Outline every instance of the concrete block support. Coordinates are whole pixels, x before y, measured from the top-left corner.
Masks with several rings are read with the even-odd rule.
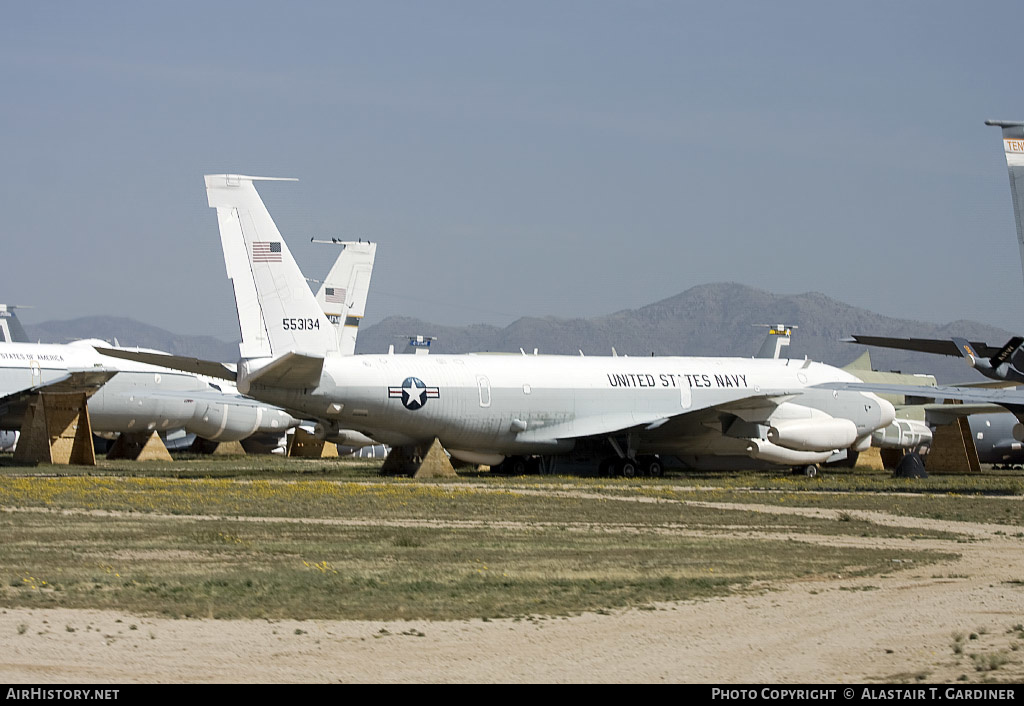
[[[296,428],[289,441],[288,448],[288,457],[309,458],[335,458],[339,456],[336,444],[318,439],[313,435],[300,428]]]
[[[106,459],[123,459],[139,461],[157,460],[166,461],[173,460],[162,440],[156,431],[145,432],[121,433],[106,455]]]
[[[29,404],[22,427],[19,442],[14,455],[14,462],[32,464],[44,463],[68,465],[96,465],[86,393],[61,394],[40,393],[37,400]]]
[[[381,475],[408,475],[417,478],[457,477],[457,474],[439,440],[435,438],[429,447],[425,451],[422,446],[414,447],[393,447],[381,469]]]

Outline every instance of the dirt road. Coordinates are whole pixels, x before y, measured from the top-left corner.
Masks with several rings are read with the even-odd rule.
[[[4,648],[0,663],[0,680],[10,683],[255,682],[831,682],[998,680],[1024,680],[1024,631],[1014,629],[1024,621],[1024,541],[1017,528],[899,517],[875,513],[850,514],[897,527],[945,529],[973,537],[971,542],[793,536],[792,540],[820,542],[823,552],[837,542],[903,549],[937,549],[962,555],[953,562],[901,569],[883,577],[822,579],[766,586],[725,598],[658,605],[655,610],[623,610],[564,618],[448,622],[278,621],[172,620],[90,610],[2,610],[0,620]],[[821,514],[821,510],[765,507],[761,510]]]

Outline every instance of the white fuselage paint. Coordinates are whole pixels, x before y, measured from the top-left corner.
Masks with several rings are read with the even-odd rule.
[[[646,358],[480,354],[413,356],[385,355],[327,356],[318,388],[295,390],[247,385],[247,374],[259,361],[240,364],[239,389],[255,398],[365,433],[384,444],[399,445],[428,442],[437,437],[445,447],[480,454],[555,454],[571,450],[577,438],[613,436],[621,430],[632,429],[636,453],[702,453],[716,455],[745,455],[744,438],[725,435],[720,420],[738,418],[753,425],[811,415],[810,409],[853,422],[860,439],[892,421],[892,405],[869,393],[812,389],[813,385],[831,382],[858,382],[857,377],[833,367],[804,361],[731,358],[658,357]],[[410,388],[421,405],[410,410],[407,395],[397,393],[409,377],[422,381],[423,388]]]
[[[196,375],[157,366],[104,356],[94,349],[93,344],[108,346],[102,341],[80,341],[70,344],[0,343],[0,396],[55,381],[69,371],[96,368],[118,370],[117,374],[90,397],[88,404],[93,432],[101,433],[183,430],[217,442],[243,439],[257,432],[283,432],[298,421],[282,410],[272,409],[236,394],[231,383],[216,381],[223,391],[211,387],[208,381]],[[20,429],[21,420],[5,414],[1,418],[3,428]]]

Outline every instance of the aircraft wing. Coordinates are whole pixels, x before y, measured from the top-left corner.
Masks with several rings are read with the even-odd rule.
[[[558,424],[525,430],[516,436],[517,441],[528,442],[541,442],[599,436],[627,432],[653,433],[669,436],[682,433],[682,428],[688,428],[714,418],[719,414],[732,414],[747,421],[767,419],[778,405],[794,397],[799,391],[777,390],[746,394],[718,404],[697,408],[692,407],[678,414],[669,416],[659,413],[646,413],[640,412],[586,416]]]
[[[191,357],[141,351],[135,351],[94,346],[97,351],[107,356],[149,364],[226,380],[235,381],[237,376],[235,370],[230,366],[224,363],[209,361]]]
[[[1010,380],[990,380],[980,381],[960,382],[949,385],[949,387],[964,388],[991,389],[1000,389],[1016,387],[1022,383]]]
[[[517,434],[516,441],[527,442],[544,442],[606,435],[656,424],[664,419],[664,414],[622,413],[624,414],[607,414],[584,417],[553,425],[526,430]]]
[[[910,395],[915,397],[942,400],[958,400],[964,403],[964,407],[973,404],[980,405],[976,412],[987,412],[998,411],[988,407],[995,405],[1019,415],[1024,414],[1024,392],[1016,388],[1010,389],[994,389],[945,386],[921,386],[890,384],[858,383],[825,383],[816,387],[828,389],[855,390],[885,394]]]
[[[117,373],[117,370],[91,368],[80,370],[70,370],[64,375],[46,384],[23,389],[0,397],[0,428],[20,428],[26,409],[34,397],[41,393],[66,394],[83,393],[90,396]]]
[[[901,338],[854,335],[845,342],[855,342],[865,345],[906,350],[957,357],[963,355],[960,347],[951,339],[935,339]],[[979,356],[985,358],[991,358],[999,354],[1003,347],[994,347],[982,342],[970,342],[970,345]]]

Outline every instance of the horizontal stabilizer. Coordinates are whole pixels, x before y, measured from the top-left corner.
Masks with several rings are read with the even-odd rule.
[[[236,381],[236,374],[232,367],[220,362],[208,361],[191,357],[149,352],[106,348],[95,346],[96,350],[104,355],[168,368],[201,375],[232,381]]]
[[[325,358],[290,352],[245,375],[245,382],[248,387],[255,385],[268,387],[292,389],[313,388],[319,386]]]
[[[865,345],[913,351],[957,357],[963,355],[963,352],[952,339],[926,339],[882,337],[858,335],[852,335],[853,340],[843,339],[847,342],[855,342]],[[975,353],[975,357],[990,358],[996,355],[1000,349],[991,346],[983,342],[970,342],[969,344]]]

